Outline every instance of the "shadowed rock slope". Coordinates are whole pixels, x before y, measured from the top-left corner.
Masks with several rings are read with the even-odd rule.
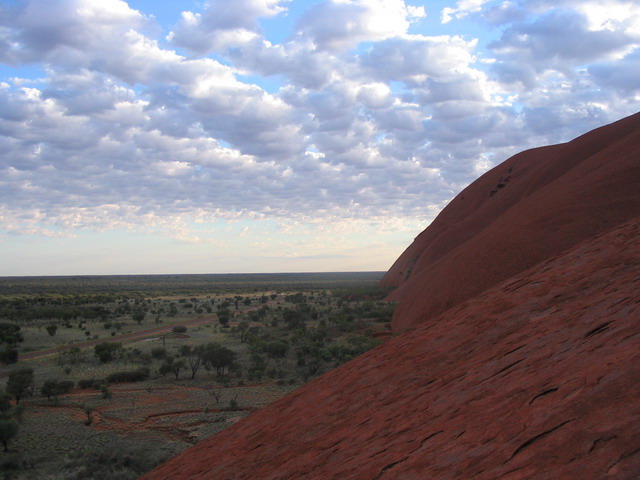
[[[189,449],[147,474],[144,479],[349,479],[360,480],[487,479],[637,479],[640,468],[640,218],[631,214],[638,208],[638,155],[634,159],[636,170],[612,157],[602,166],[580,162],[576,145],[570,160],[581,173],[554,173],[545,178],[541,169],[511,204],[521,203],[543,189],[555,193],[552,178],[570,177],[572,181],[563,181],[565,190],[573,186],[565,202],[550,205],[538,196],[548,213],[530,206],[531,219],[511,215],[511,222],[541,226],[546,217],[546,234],[535,237],[551,245],[542,261],[525,269],[520,262],[516,273],[499,282],[494,274],[490,287],[438,314],[417,314],[418,326],[395,337],[362,356],[321,377],[209,439]],[[577,199],[588,201],[595,218],[610,226],[560,248],[556,235],[565,235],[572,208],[584,217],[584,208]],[[581,193],[584,181],[609,165],[626,167],[619,173],[636,181],[632,190],[612,172],[603,182],[615,191],[605,198],[599,186],[588,184],[595,192],[593,201]],[[511,161],[503,168],[533,172],[537,167],[534,161]],[[473,201],[470,216],[488,200],[467,193],[459,202]],[[500,256],[509,243],[484,244],[490,255]],[[460,229],[458,245],[477,241]],[[615,144],[637,131],[638,117],[632,117],[633,125]],[[559,146],[521,154],[521,160],[548,150],[551,155]],[[614,154],[608,133],[598,145]],[[509,184],[489,199],[508,198]],[[464,214],[451,211],[447,214],[464,223]],[[609,205],[626,206],[625,212],[613,212]],[[475,235],[480,237],[486,228],[476,226]],[[565,213],[556,221],[552,209]],[[496,217],[506,219],[507,209]],[[527,249],[521,255],[531,261]]]
[[[588,133],[568,143],[525,151],[511,158],[479,178],[457,196],[398,259],[382,281],[384,285],[399,286],[389,298],[399,302],[393,321],[393,329],[397,331],[415,326],[502,281],[578,243],[624,222],[640,214],[640,113]]]

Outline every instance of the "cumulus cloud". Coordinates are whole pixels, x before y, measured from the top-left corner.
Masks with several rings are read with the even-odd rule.
[[[159,233],[183,241],[209,242],[215,222],[245,219],[272,221],[302,229],[339,228],[376,222],[376,227],[426,222],[463,187],[494,164],[527,147],[561,141],[638,110],[639,11],[632,1],[605,0],[606,8],[588,9],[582,1],[525,0],[508,2],[452,1],[442,15],[452,29],[461,18],[491,31],[495,38],[486,51],[478,39],[455,31],[435,36],[419,28],[425,9],[399,0],[324,0],[316,3],[295,21],[284,41],[274,41],[263,30],[263,24],[289,16],[290,3],[280,0],[212,1],[200,11],[186,12],[172,24],[169,44],[149,33],[151,19],[121,0],[27,0],[0,7],[0,62],[17,67],[37,64],[42,74],[37,79],[0,77],[0,225],[4,232],[58,236],[113,229]],[[277,88],[264,88],[265,78],[277,82]]]
[[[122,44],[122,38],[143,27],[146,21],[144,16],[139,12],[130,8],[125,1],[117,0],[61,0],[54,2],[43,0],[31,0],[7,5],[0,16],[0,59],[3,63],[14,64],[49,60],[66,64],[85,63],[87,52],[99,53]]]
[[[505,61],[524,63],[532,67],[537,72],[553,69],[560,71],[566,71],[578,65],[583,65],[598,60],[619,58],[627,53],[640,39],[640,34],[623,30],[591,29],[587,17],[579,11],[553,9],[531,22],[519,22],[506,29],[499,40],[490,46]],[[530,85],[530,80],[523,83]]]
[[[227,47],[244,44],[259,36],[259,29],[258,19],[272,17],[287,11],[285,5],[291,0],[236,0],[232,2],[224,0],[214,0],[209,2],[205,10],[201,13],[186,11],[182,13],[182,17],[175,27],[168,36],[168,40],[181,47],[187,48],[195,53],[200,54],[222,50]]]
[[[593,77],[596,84],[605,89],[611,89],[619,92],[621,96],[636,97],[640,94],[640,84],[637,79],[640,78],[640,47],[636,49],[618,61],[599,62],[588,67],[588,71]]]
[[[311,40],[316,47],[322,50],[341,50],[355,47],[358,43],[368,41],[379,41],[406,33],[412,20],[425,16],[424,8],[408,7],[403,0],[326,0],[315,5],[302,17],[297,27],[297,35],[303,38]]]
[[[471,13],[479,12],[485,4],[493,0],[459,0],[455,7],[446,7],[442,9],[441,16],[441,22],[447,24],[455,18],[458,19],[464,18]]]

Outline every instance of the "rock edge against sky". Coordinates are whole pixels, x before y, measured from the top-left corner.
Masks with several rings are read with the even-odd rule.
[[[639,176],[640,117],[636,115],[562,145],[524,152],[492,170],[460,194],[440,216],[451,219],[452,228],[434,223],[411,246],[409,257],[428,253],[430,229],[457,241],[433,255],[432,265],[419,268],[403,283],[405,263],[388,274],[399,284],[399,314],[393,321],[397,331],[409,329],[360,357],[324,375],[215,436],[183,452],[143,477],[147,479],[219,478],[232,479],[449,479],[635,479],[640,468],[640,305],[640,219],[638,191]],[[436,280],[425,276],[429,269],[439,268],[446,261],[455,272],[465,295],[451,297],[446,311],[425,308],[424,300]],[[463,288],[480,277],[483,261],[460,263],[460,258],[471,258],[470,252],[506,259],[495,264],[511,270],[506,277],[494,274],[476,292]],[[492,230],[508,226],[515,223],[502,234],[512,242],[537,240],[543,244],[540,249],[498,241]],[[455,232],[455,221],[473,226]],[[506,184],[491,195],[501,181]]]

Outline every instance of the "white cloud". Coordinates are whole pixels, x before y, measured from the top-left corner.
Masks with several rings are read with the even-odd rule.
[[[290,4],[282,1],[213,2],[201,12],[187,12],[174,24],[172,40],[177,52],[148,31],[149,19],[120,1],[61,1],[27,0],[0,11],[0,61],[16,67],[38,64],[37,79],[25,79],[19,71],[0,79],[0,228],[7,233],[69,237],[85,231],[123,231],[156,234],[196,245],[222,241],[216,222],[261,221],[293,226],[299,237],[326,227],[328,239],[335,239],[343,225],[359,225],[362,236],[379,228],[391,231],[405,220],[414,226],[428,221],[458,191],[492,165],[525,148],[567,140],[583,132],[638,110],[640,103],[639,74],[638,8],[631,2],[607,0],[604,8],[588,9],[583,2],[540,0],[504,2],[450,2],[450,17],[477,21],[479,28],[495,28],[491,50],[481,51],[483,43],[470,35],[430,35],[411,23],[424,16],[424,9],[399,1],[363,0],[321,1],[296,22],[286,41],[272,42],[261,29],[264,21],[283,19]],[[186,57],[181,49],[187,49],[196,56]],[[266,81],[278,85],[267,90]]]
[[[421,84],[430,78],[445,80],[456,78],[469,71],[470,65],[476,61],[473,52],[477,44],[475,40],[467,41],[458,36],[444,36],[428,37],[416,35],[390,39],[378,42],[364,52],[360,57],[361,65],[367,69],[369,74],[384,81],[404,81],[412,86]]]
[[[297,33],[300,37],[311,40],[318,49],[336,51],[355,47],[359,42],[377,41],[405,34],[412,20],[426,16],[423,8],[407,7],[403,0],[326,0],[313,6],[302,18],[297,27]]]
[[[458,19],[464,18],[471,13],[479,12],[484,5],[494,0],[459,0],[455,7],[444,7],[441,13],[441,22],[447,24],[455,18]]]
[[[596,84],[602,88],[616,90],[623,97],[632,98],[633,94],[640,95],[640,84],[637,79],[640,78],[640,48],[636,48],[634,51],[618,61],[603,62],[594,64],[588,68],[588,72],[592,75]]]
[[[223,50],[227,47],[245,44],[258,37],[259,28],[257,19],[272,17],[287,11],[285,4],[290,0],[237,0],[233,1],[221,0],[211,0],[203,13],[183,12],[181,20],[167,38],[178,46],[187,48],[198,54]]]

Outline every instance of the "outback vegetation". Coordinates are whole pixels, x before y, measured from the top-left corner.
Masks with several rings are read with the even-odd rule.
[[[217,432],[325,372],[375,347],[386,337],[394,305],[383,301],[388,291],[376,286],[383,273],[345,273],[337,274],[210,275],[92,277],[0,278],[0,397],[0,440],[3,452],[0,467],[3,478],[82,479],[134,479],[181,450]]]

